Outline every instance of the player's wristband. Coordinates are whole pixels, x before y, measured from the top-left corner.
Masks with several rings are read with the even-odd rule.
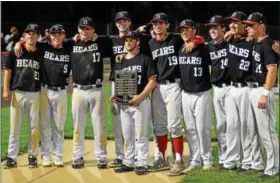
[[[264,88],[263,95],[265,96],[269,96],[270,92],[269,90],[265,89]]]

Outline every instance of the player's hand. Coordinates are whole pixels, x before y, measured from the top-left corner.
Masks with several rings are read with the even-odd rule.
[[[232,31],[227,31],[229,32],[226,32],[224,36],[224,40],[229,41],[232,37],[234,34]]]
[[[19,57],[21,56],[23,52],[22,51],[22,47],[21,43],[16,43],[15,48],[14,46],[14,51],[16,56]]]
[[[4,89],[3,94],[3,99],[6,101],[10,101],[11,99],[11,92],[9,91],[5,91]]]
[[[262,95],[259,100],[258,103],[258,108],[263,109],[265,109],[267,106],[268,100],[268,96]]]
[[[121,63],[121,60],[123,60],[125,56],[125,54],[119,54],[121,55],[117,55],[115,60],[117,64],[118,63]]]
[[[254,37],[250,36],[247,36],[246,39],[246,41],[250,41],[254,40]]]
[[[92,41],[95,41],[98,37],[99,36],[95,33],[93,33]]]
[[[80,40],[80,36],[81,35],[77,34],[73,37],[73,41],[78,42],[76,41]]]
[[[110,97],[110,101],[113,103],[117,103],[117,101],[114,95]]]
[[[195,46],[194,43],[190,42],[191,43],[185,43],[183,50],[183,52],[189,53],[190,52],[194,49]]]
[[[136,95],[132,97],[134,98],[128,102],[130,103],[128,104],[136,106],[140,104],[143,100],[143,98],[138,95]]]
[[[279,55],[280,55],[280,45],[279,41],[274,41],[274,44],[272,46],[273,50]]]
[[[136,32],[146,32],[146,25],[142,25],[144,26],[140,26],[137,30],[136,28]]]

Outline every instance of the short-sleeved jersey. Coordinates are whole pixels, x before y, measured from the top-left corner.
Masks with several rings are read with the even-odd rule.
[[[9,53],[5,67],[5,69],[7,69],[11,70],[12,74],[11,73],[10,89],[13,90],[17,90],[29,92],[36,92],[40,90],[41,86],[41,81],[40,68],[42,60],[41,54],[37,48],[34,52],[30,52],[25,49],[25,47],[22,47],[22,54],[20,57],[16,57],[14,52],[13,50]]]
[[[113,78],[112,73],[114,69],[116,61],[115,60],[116,56],[118,55],[127,53],[127,51],[124,45],[124,40],[117,35],[113,36],[110,36],[110,38],[112,41],[113,57],[111,57],[111,67],[110,80],[114,79]],[[151,56],[151,55],[148,42],[149,42],[150,38],[150,36],[145,34],[140,34],[139,41],[140,41],[139,52],[140,53],[148,55],[146,56]]]
[[[273,40],[269,36],[258,42],[256,43],[253,50],[253,68],[254,82],[257,82],[261,84],[265,84],[267,73],[268,73],[267,66],[272,65],[277,65],[278,68],[279,64],[279,58],[276,53],[272,50]]]
[[[156,39],[152,39],[149,41],[150,51],[151,51],[153,60],[155,63],[156,68],[157,72],[157,78],[159,82],[163,80],[174,80],[178,78],[180,78],[180,71],[178,63],[178,52],[180,48],[183,43],[183,41],[180,36],[180,34],[170,33],[168,33],[168,35],[164,41],[157,41]]]
[[[186,53],[182,51],[182,50],[184,46],[182,46],[179,52],[179,62],[181,77],[181,83],[180,85],[183,90],[187,92],[200,92],[208,90],[211,88],[210,78],[209,67],[211,61],[210,60],[209,54],[208,50],[204,44],[202,44],[194,48],[190,53]]]
[[[247,82],[252,81],[252,57],[253,43],[251,42],[246,41],[245,37],[244,39],[231,39],[228,43],[228,72],[226,78],[227,81],[230,81],[243,83]]]
[[[71,59],[71,63],[73,82],[77,84],[83,85],[87,85],[100,84],[103,80],[103,58],[107,57],[111,57],[112,53],[111,39],[104,39],[106,38],[100,39],[99,38],[95,41],[79,41],[73,44],[70,57]]]
[[[137,55],[130,59],[123,59],[121,63],[117,63],[114,71],[113,72],[113,81],[115,78],[115,71],[118,70],[130,70],[137,71],[137,94],[140,94],[144,89],[148,82],[149,78],[156,75],[156,73],[155,69],[153,65],[152,59],[148,56],[144,54],[140,53],[137,54]]]
[[[71,70],[70,59],[71,47],[72,49],[73,43],[71,42],[66,42],[68,43],[63,43],[63,44],[62,48],[54,48],[51,44],[47,43],[39,43],[38,45],[38,49],[42,49],[43,57],[43,61],[41,65],[42,84],[54,87],[61,87],[69,85],[67,84],[66,80],[69,76]]]
[[[225,77],[227,73],[228,69],[228,62],[227,49],[228,45],[227,42],[223,41],[219,43],[215,44],[214,41],[212,41],[207,45],[211,61],[211,83],[216,84],[225,83]]]

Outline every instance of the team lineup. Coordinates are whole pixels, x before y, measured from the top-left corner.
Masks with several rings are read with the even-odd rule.
[[[205,171],[214,169],[210,136],[212,113],[212,100],[214,105],[215,125],[218,142],[219,169],[236,170],[239,175],[257,173],[260,179],[279,175],[279,140],[275,130],[276,116],[276,103],[279,97],[277,74],[279,63],[279,47],[266,32],[266,20],[263,14],[256,12],[249,15],[239,11],[234,12],[230,17],[214,16],[205,25],[209,30],[211,41],[207,43],[202,36],[197,35],[197,24],[189,19],[184,19],[176,29],[177,33],[168,32],[170,18],[164,13],[156,13],[148,24],[135,30],[130,30],[131,20],[128,12],[122,11],[116,14],[115,22],[119,35],[100,36],[96,35],[92,19],[88,17],[81,18],[78,24],[78,34],[70,39],[66,39],[64,25],[54,24],[50,29],[49,42],[38,42],[39,25],[31,23],[26,27],[23,40],[18,42],[9,54],[5,65],[3,99],[11,102],[10,130],[7,161],[3,168],[13,168],[17,166],[20,138],[20,129],[24,112],[27,111],[30,128],[30,137],[28,147],[28,164],[30,168],[38,168],[37,155],[41,151],[42,166],[46,167],[54,165],[58,167],[64,167],[63,157],[64,129],[67,118],[67,85],[71,76],[73,83],[72,106],[73,127],[73,149],[72,168],[79,169],[84,167],[84,151],[85,130],[88,112],[91,117],[94,134],[94,149],[98,169],[113,168],[116,173],[134,171],[138,175],[169,169],[168,176],[176,176],[187,173],[202,166]],[[129,101],[129,105],[123,105],[117,102],[115,87],[115,73],[120,70],[131,70],[137,72],[137,94]],[[112,162],[107,162],[106,138],[107,128],[105,97],[110,98],[114,132],[116,159]],[[109,78],[111,85],[111,96],[105,96],[102,84],[103,80],[103,58],[110,58],[111,70]],[[150,166],[148,162],[150,127],[154,136],[154,161]],[[191,149],[187,168],[183,158],[184,134]],[[169,165],[167,154],[167,147],[169,136],[172,144],[173,164]],[[181,120],[184,120],[185,134],[181,133]],[[210,92],[213,86],[213,99]],[[230,30],[225,32],[228,25]],[[265,161],[264,150],[267,156]]]

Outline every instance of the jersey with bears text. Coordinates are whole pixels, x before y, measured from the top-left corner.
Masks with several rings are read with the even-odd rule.
[[[41,86],[41,81],[40,68],[42,60],[41,54],[38,49],[33,52],[30,52],[25,49],[25,47],[22,47],[22,54],[20,57],[16,57],[13,49],[10,53],[9,53],[5,67],[5,69],[8,69],[12,71],[11,79],[10,84],[10,88],[11,90],[15,90],[17,89],[21,91],[32,92],[36,92],[40,90]]]
[[[149,78],[156,75],[156,72],[152,62],[151,58],[144,54],[138,53],[137,55],[130,59],[123,59],[121,63],[117,63],[115,69],[113,73],[113,80],[115,75],[115,70],[132,70],[137,71],[137,93],[140,94],[144,89],[148,82]]]
[[[190,53],[186,53],[182,51],[182,50],[184,46],[182,46],[179,52],[179,64],[181,72],[181,83],[180,85],[183,90],[187,92],[200,92],[208,90],[211,88],[210,77],[209,69],[210,61],[208,50],[205,46],[204,44],[200,44],[200,45],[193,49]]]
[[[159,82],[165,80],[174,80],[178,78],[180,78],[180,72],[178,58],[178,52],[183,42],[179,34],[169,33],[168,34],[168,35],[164,41],[158,41],[152,38],[149,42],[150,50],[152,54],[152,57],[156,67],[158,79]]]
[[[253,51],[253,66],[254,82],[258,82],[260,84],[265,84],[267,73],[268,73],[267,66],[271,65],[275,65],[279,66],[279,58],[276,53],[272,50],[273,40],[270,38],[272,37],[266,37],[266,38],[255,44]]]

